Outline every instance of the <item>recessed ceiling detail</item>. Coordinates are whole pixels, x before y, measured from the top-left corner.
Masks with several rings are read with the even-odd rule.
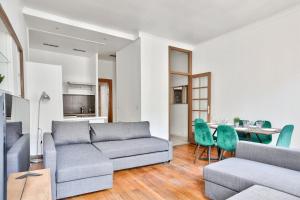
[[[264,19],[284,10],[299,4],[299,0],[190,0],[186,1],[182,0],[178,1],[170,0],[153,0],[149,1],[133,0],[63,0],[51,0],[47,1],[35,0],[25,0],[25,5],[28,7],[50,13],[70,19],[78,20],[101,27],[105,27],[112,30],[119,30],[131,34],[137,35],[139,31],[194,45],[255,22],[259,20]]]
[[[60,46],[56,45],[47,43],[44,43],[42,44],[46,46],[58,48]]]
[[[55,52],[84,56],[88,57],[96,53],[100,56],[109,57],[110,54],[115,54],[119,50],[128,45],[132,40],[122,38],[114,36],[99,32],[92,31],[75,26],[66,24],[29,15],[24,15],[29,29],[29,47],[32,48],[50,51],[54,51],[54,47],[43,45],[44,43],[57,45],[60,47],[55,49]]]
[[[78,49],[74,48],[73,51],[82,52],[86,52],[86,50]]]

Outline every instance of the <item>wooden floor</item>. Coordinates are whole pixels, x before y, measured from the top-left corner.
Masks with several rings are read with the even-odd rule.
[[[204,195],[204,184],[202,172],[204,166],[207,165],[207,161],[198,160],[195,165],[193,162],[194,160],[194,145],[182,145],[174,147],[174,159],[170,163],[166,163],[132,169],[114,172],[113,188],[111,189],[88,194],[69,198],[71,200],[94,200],[98,199],[109,200],[195,200],[206,199]]]

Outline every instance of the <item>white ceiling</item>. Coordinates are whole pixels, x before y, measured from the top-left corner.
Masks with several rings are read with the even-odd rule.
[[[99,57],[106,59],[110,59],[109,55],[114,54],[119,50],[129,44],[132,40],[127,39],[96,31],[90,30],[85,29],[80,27],[54,21],[26,14],[25,15],[26,22],[29,28],[29,44],[30,48],[40,49],[44,50],[76,55],[81,56],[90,56],[96,53],[99,53]],[[46,43],[60,46],[58,48],[42,45]],[[74,48],[84,50],[87,52],[78,52],[73,50]]]
[[[183,42],[191,44],[196,44],[209,39],[270,16],[278,12],[296,5],[300,0],[147,0],[62,0],[25,0],[25,6],[72,19],[74,19],[100,26],[126,32],[130,34],[136,34],[141,31]]]

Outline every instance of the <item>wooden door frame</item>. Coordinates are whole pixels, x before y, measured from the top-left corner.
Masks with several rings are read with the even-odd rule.
[[[5,26],[8,32],[12,38],[16,45],[19,53],[20,69],[20,81],[21,97],[24,97],[25,93],[24,84],[24,65],[23,50],[22,46],[12,25],[4,9],[0,3],[0,18],[3,23]]]
[[[188,78],[188,101],[187,99],[188,104],[188,141],[191,142],[190,140],[192,132],[192,128],[189,125],[192,121],[191,114],[190,114],[192,106],[191,104],[192,102],[192,88],[191,90],[192,84],[192,60],[192,51],[180,48],[175,47],[170,45],[168,50],[169,52],[168,66],[169,64],[168,83],[168,87],[169,107],[168,115],[169,127],[169,136],[170,134],[170,119],[171,113],[170,115],[171,107],[171,103],[170,92],[171,88],[170,85],[170,81],[171,75],[176,75],[187,76]],[[171,51],[173,50],[186,53],[188,54],[188,72],[182,72],[172,71],[171,68]]]
[[[113,122],[113,94],[112,81],[113,83],[112,79],[107,79],[99,78],[98,81],[98,86],[99,90],[98,95],[98,108],[97,108],[99,111],[99,116],[101,113],[101,89],[100,84],[103,83],[107,83],[109,87],[109,100],[108,117],[108,122]]]

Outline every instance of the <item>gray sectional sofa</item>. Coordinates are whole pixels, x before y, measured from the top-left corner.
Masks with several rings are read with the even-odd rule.
[[[52,133],[44,134],[44,145],[43,152],[45,168],[50,168],[52,179],[52,188],[53,198],[59,199],[100,190],[112,188],[113,184],[113,171],[131,168],[165,162],[172,160],[172,145],[169,141],[151,136],[148,122],[128,122],[97,124],[91,124],[87,121],[76,122],[56,121],[52,121]]]
[[[276,147],[248,142],[239,142],[237,145],[236,154],[236,158],[230,158],[209,165],[204,168],[205,192],[206,196],[215,200],[222,200],[231,197],[234,199],[242,199],[250,194],[251,198],[255,200],[254,195],[258,197],[272,190],[272,194],[286,196],[292,196],[296,198],[300,198],[300,150]],[[249,188],[258,184],[260,187]],[[236,195],[235,198],[231,196]]]

